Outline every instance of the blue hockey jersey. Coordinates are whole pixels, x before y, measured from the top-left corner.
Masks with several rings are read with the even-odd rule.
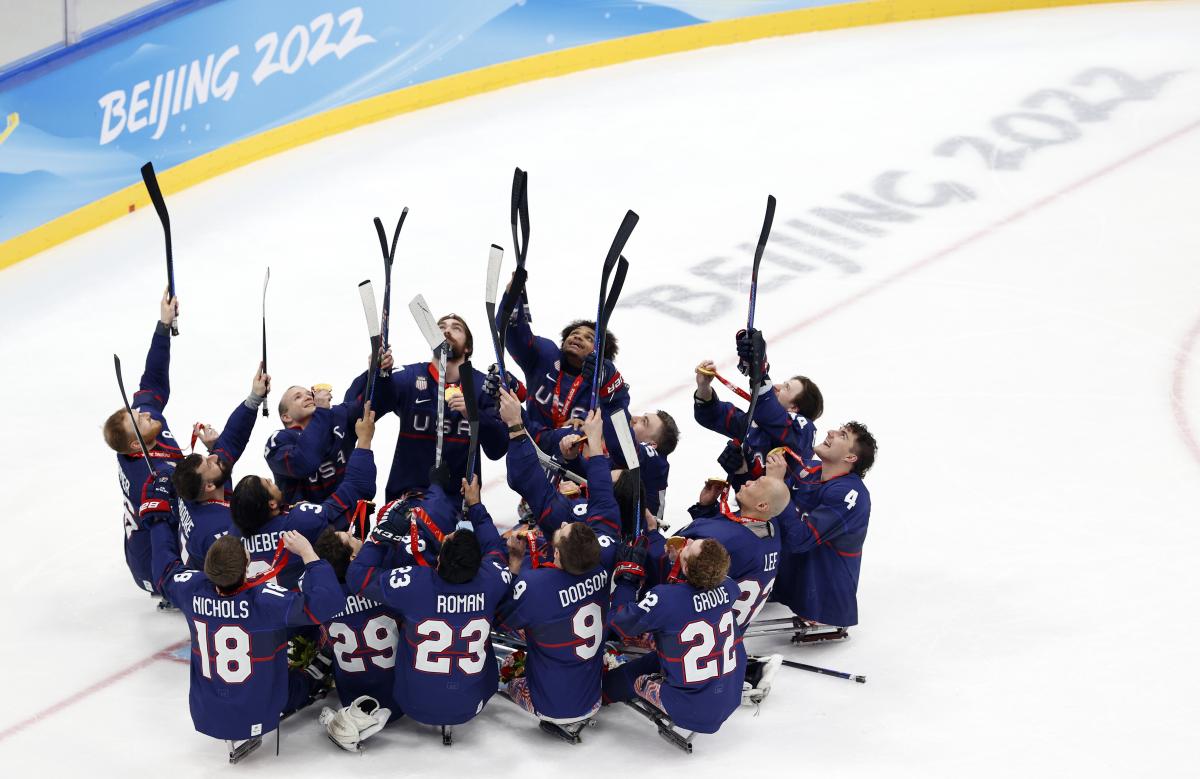
[[[871,501],[869,492],[859,475],[850,473],[822,482],[819,467],[813,477],[793,491],[793,507],[778,518],[781,529],[782,551],[778,575],[772,599],[786,605],[802,618],[841,627],[858,624],[857,596],[862,550],[869,523]]]
[[[337,530],[346,530],[358,500],[370,500],[375,492],[376,469],[371,449],[356,449],[352,452],[343,481],[331,496],[321,503],[302,502],[273,517],[255,532],[245,537],[236,526],[230,532],[241,539],[251,559],[249,577],[258,576],[270,569],[279,550],[279,539],[287,530],[297,530],[314,543],[327,526],[332,526]],[[304,568],[298,559],[290,559],[275,578],[280,585],[289,589],[294,588]]]
[[[662,516],[662,505],[667,487],[670,466],[667,457],[660,454],[652,443],[634,441],[638,456],[638,465],[646,496],[645,507],[657,516]],[[604,437],[604,446],[612,462],[611,468],[616,469],[628,468],[610,416],[607,411],[603,421]],[[564,436],[577,432],[572,428],[568,427],[544,432],[538,441],[541,447],[552,454],[560,454],[559,443]],[[575,472],[583,471],[577,459],[566,462],[567,467]],[[634,437],[631,427],[629,436]]]
[[[349,706],[358,696],[367,695],[375,698],[382,706],[391,710],[391,721],[399,718],[402,714],[393,697],[399,631],[397,618],[383,604],[353,592],[343,584],[344,608],[326,625],[335,662],[334,673],[337,694],[343,706]]]
[[[510,589],[512,577],[500,553],[501,540],[482,505],[471,506],[468,513],[485,554],[474,580],[460,584],[447,583],[429,566],[408,566],[380,569],[388,550],[385,546],[370,540],[350,564],[346,579],[352,590],[383,604],[402,620],[403,640],[399,640],[394,698],[404,712],[414,720],[431,725],[458,725],[473,718],[497,690],[498,668],[489,638],[498,605]]]
[[[152,499],[151,490],[156,475],[170,473],[183,455],[163,414],[170,395],[169,369],[170,361],[170,328],[159,322],[156,326],[137,391],[133,395],[131,406],[135,413],[147,412],[162,425],[161,429],[154,441],[146,441],[154,472],[153,476],[142,455],[117,454],[119,483],[123,494],[124,549],[128,568],[138,586],[150,592],[156,592],[151,565],[151,548],[149,534],[138,521],[142,504]]]
[[[526,435],[511,441],[506,459],[508,485],[527,502],[539,527],[549,539],[563,523],[582,520],[587,521],[597,533],[616,537],[620,531],[620,513],[613,494],[610,459],[606,456],[599,455],[583,459],[580,469],[588,483],[587,498],[567,498],[551,482],[536,455],[533,444]]]
[[[724,516],[718,512],[716,516],[696,518],[675,535],[690,539],[715,539],[728,551],[730,558],[729,576],[737,583],[741,593],[733,605],[739,636],[765,605],[775,584],[781,547],[780,534],[774,521],[767,523],[758,522],[754,524],[771,534],[761,537],[745,525]]]
[[[678,727],[703,733],[714,733],[740,704],[746,668],[746,654],[736,627],[733,606],[739,595],[738,585],[727,577],[722,584],[710,590],[701,590],[687,583],[660,584],[652,588],[637,602],[634,585],[620,580],[614,593],[610,623],[621,637],[632,637],[653,631],[660,670],[664,676],[661,699],[666,712]]]
[[[803,463],[809,462],[813,456],[814,424],[803,416],[790,412],[781,405],[774,392],[768,388],[760,394],[755,410],[754,423],[750,430],[749,445],[755,459],[764,462],[769,452],[778,447],[788,446],[801,460],[801,464],[788,457],[789,481],[803,479]],[[727,402],[718,400],[715,389],[711,400],[705,401],[694,399],[694,417],[701,426],[732,439],[740,439],[746,431],[746,412]],[[750,478],[755,478],[754,474],[744,474],[731,477],[730,482],[736,488]]]
[[[426,362],[406,365],[391,374],[388,405],[377,396],[378,414],[393,412],[399,418],[400,430],[385,493],[385,500],[393,501],[409,489],[429,487],[429,471],[434,464],[436,447],[438,369],[436,364]],[[468,419],[446,406],[444,418],[443,460],[449,470],[449,494],[457,495],[461,481],[465,476],[470,433]],[[483,391],[486,375],[475,369],[474,376],[480,419],[480,446],[490,459],[498,459],[504,455],[508,444],[507,428],[499,418],[494,400]],[[475,462],[475,474],[481,475],[481,456]]]
[[[185,569],[177,556],[176,536],[167,523],[158,522],[147,530],[153,537],[154,569],[162,572],[157,586],[180,609],[187,623],[192,642],[189,703],[195,730],[218,739],[242,740],[274,731],[288,700],[287,628],[321,623],[342,608],[342,592],[331,566],[321,559],[305,566],[303,592],[292,592],[270,583],[225,596],[200,571]]]
[[[317,408],[305,427],[294,426],[276,431],[269,438],[264,451],[264,456],[286,503],[308,502],[320,503],[332,495],[344,476],[348,459],[356,445],[355,422],[363,416],[363,395],[368,377],[365,372],[352,383],[346,394],[343,402],[328,409]],[[387,381],[380,381],[376,403],[390,407],[391,401],[386,397]]]

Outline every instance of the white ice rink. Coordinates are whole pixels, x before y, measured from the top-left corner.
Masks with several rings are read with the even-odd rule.
[[[373,739],[358,759],[334,749],[308,711],[284,724],[281,757],[266,747],[238,767],[226,766],[223,744],[194,733],[187,708],[188,667],[158,654],[187,637],[185,625],[135,589],[123,561],[120,494],[99,424],[119,404],[110,362],[116,350],[136,383],[162,292],[162,238],[155,214],[146,209],[7,270],[0,276],[0,359],[8,389],[0,461],[8,500],[0,558],[1,773],[5,776],[84,774],[168,777],[230,773],[260,776],[659,776],[684,770],[710,776],[1194,775],[1199,770],[1191,740],[1200,719],[1195,610],[1200,589],[1200,227],[1193,188],[1200,172],[1200,3],[1171,1],[937,20],[788,37],[663,57],[524,85],[381,122],[258,163],[170,198],[181,312],[168,417],[180,437],[196,419],[220,424],[248,388],[257,359],[261,273],[269,263],[271,366],[275,387],[330,381],[342,393],[369,351],[355,283],[383,276],[371,220],[412,208],[398,251],[393,344],[401,362],[427,354],[402,304],[421,291],[436,310],[464,313],[474,329],[480,364],[491,360],[482,302],[488,244],[509,246],[508,189],[514,164],[530,170],[530,288],[535,330],[548,334],[593,309],[601,259],[626,208],[642,216],[626,252],[633,267],[612,323],[636,410],[662,406],[679,418],[684,437],[673,462],[667,512],[679,522],[722,443],[691,420],[692,366],[710,356],[731,368],[732,335],[745,315],[744,277],[768,192],[780,201],[757,308],[776,374],[803,372],[819,381],[827,401],[820,431],[854,417],[870,425],[881,446],[868,482],[875,503],[859,594],[862,623],[843,644],[797,649],[759,638],[750,650],[778,649],[796,659],[869,676],[866,686],[786,669],[758,714],[744,708],[686,758],[623,706],[605,711],[578,748],[552,740],[506,701],[496,699],[444,749],[433,731],[406,721]],[[514,501],[497,463],[485,462],[486,501],[499,520],[512,522]],[[864,211],[863,198],[892,208],[897,220],[839,224],[831,210]],[[260,447],[278,420],[272,409],[235,473],[266,473]],[[382,480],[395,442],[395,419],[382,420],[376,440]],[[808,232],[794,220],[843,236],[839,244]]]

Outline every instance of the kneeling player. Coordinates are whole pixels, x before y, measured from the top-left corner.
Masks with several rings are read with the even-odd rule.
[[[650,589],[639,603],[636,599],[637,589],[645,575],[641,563],[645,552],[628,548],[618,563],[610,624],[621,636],[630,637],[653,631],[657,651],[608,671],[603,682],[604,695],[611,701],[626,701],[639,696],[667,715],[680,728],[703,733],[714,733],[741,703],[747,655],[736,633],[734,607],[740,588],[728,575],[730,555],[717,540],[705,539],[690,544],[680,553],[681,567],[687,581],[661,584]]]
[[[245,580],[250,559],[239,540],[227,535],[213,544],[206,555],[203,572],[185,569],[178,557],[178,540],[168,522],[155,522],[151,526],[154,571],[159,572],[158,587],[184,614],[192,638],[190,708],[195,730],[211,737],[230,741],[230,760],[236,762],[260,743],[262,735],[276,729],[282,716],[311,701],[310,677],[302,672],[289,674],[286,651],[288,627],[321,624],[342,609],[344,600],[331,566],[318,558],[308,540],[293,530],[282,535],[285,547],[305,563],[301,592],[291,592],[269,582],[258,586]]]

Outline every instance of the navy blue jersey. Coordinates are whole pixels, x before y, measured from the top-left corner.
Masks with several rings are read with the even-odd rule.
[[[467,511],[486,554],[475,577],[467,583],[450,584],[437,575],[434,568],[419,565],[380,569],[389,549],[373,541],[366,543],[351,564],[346,576],[352,590],[383,604],[402,620],[403,639],[398,644],[394,698],[404,712],[418,722],[433,725],[456,725],[472,719],[498,689],[498,669],[489,638],[497,609],[510,588],[512,577],[500,553],[500,538],[481,504]]]
[[[436,560],[443,538],[454,530],[461,517],[461,498],[449,496],[440,485],[435,484],[422,489],[409,490],[400,497],[387,503],[379,509],[376,524],[389,521],[407,523],[410,529],[401,545],[392,549],[385,557],[384,565],[388,567],[416,564],[418,555],[426,564],[433,564]]]
[[[355,423],[363,414],[363,394],[367,378],[366,372],[356,378],[347,392],[343,402],[328,409],[317,408],[305,427],[294,426],[276,431],[269,438],[264,451],[264,456],[286,503],[305,502],[320,503],[332,495],[344,476],[349,457],[356,445]],[[385,398],[378,398],[377,402],[386,402]]]
[[[526,404],[528,430],[541,447],[540,435],[545,431],[557,429],[571,419],[583,419],[592,408],[590,383],[584,382],[577,370],[570,367],[559,345],[548,339],[534,335],[526,319],[516,312],[507,331],[505,347],[524,373],[528,392]],[[599,394],[604,407],[610,411],[619,408],[627,409],[629,404],[628,388],[612,361],[604,359],[605,381]],[[508,293],[499,305],[503,311]]]
[[[650,589],[640,601],[636,600],[635,588],[627,582],[618,582],[613,599],[611,625],[623,638],[653,632],[663,680],[661,698],[665,711],[680,728],[713,734],[740,704],[746,665],[746,654],[736,628],[733,606],[739,595],[738,585],[727,577],[722,584],[710,590],[701,590],[687,583],[661,584]]]
[[[639,442],[635,441],[641,478],[646,495],[645,507],[657,516],[662,516],[662,504],[668,484],[669,464],[667,457],[659,453],[655,445],[647,442]],[[606,414],[603,421],[604,437],[604,446],[612,460],[612,469],[624,469],[629,467],[626,462],[610,416]],[[552,454],[560,454],[559,443],[566,435],[578,432],[571,427],[546,432],[539,438],[539,446]],[[567,461],[567,467],[576,472],[582,472],[578,460]],[[632,426],[629,437],[633,438]]]
[[[301,502],[272,518],[250,535],[245,535],[235,526],[231,532],[241,539],[250,558],[249,577],[258,576],[271,568],[279,547],[279,539],[287,530],[296,530],[314,544],[326,527],[332,526],[337,530],[346,530],[358,500],[369,500],[374,496],[376,472],[372,451],[368,449],[355,449],[351,455],[345,476],[335,492],[322,503]],[[286,588],[293,588],[304,571],[299,559],[289,558],[285,566],[275,577],[277,582]]]
[[[524,629],[527,643],[526,673],[535,710],[543,717],[563,721],[577,720],[588,715],[600,700],[605,635],[610,597],[610,582],[617,546],[609,536],[601,536],[601,564],[590,571],[576,575],[552,566],[525,567],[515,582],[511,595],[501,607],[499,618],[504,627],[511,630]]]
[[[398,636],[398,620],[383,604],[352,592],[343,584],[344,607],[327,625],[331,651],[335,659],[334,674],[337,693],[343,706],[349,706],[358,696],[369,695],[379,701],[380,705],[392,711],[392,719],[397,719],[402,714],[393,697]]]
[[[170,344],[169,327],[157,322],[137,391],[133,395],[131,405],[135,413],[147,412],[161,424],[161,429],[154,441],[146,441],[155,475],[171,473],[175,464],[184,457],[163,414],[170,395],[169,371],[170,359]],[[150,592],[156,592],[151,566],[151,549],[149,535],[138,521],[142,504],[155,498],[150,494],[154,480],[143,456],[139,453],[135,455],[117,454],[119,481],[124,501],[123,521],[125,538],[125,556],[130,572],[138,586]]]
[[[249,406],[244,402],[238,405],[230,416],[223,431],[210,449],[211,453],[217,456],[230,475],[224,484],[222,498],[199,502],[179,500],[177,506],[184,564],[201,569],[207,551],[216,540],[231,531],[233,527],[228,501],[232,493],[232,468],[244,452],[258,415],[256,407]]]
[[[552,483],[538,460],[533,444],[526,435],[511,441],[506,459],[509,486],[526,500],[539,527],[549,539],[563,523],[584,520],[598,533],[616,537],[620,531],[620,513],[613,494],[610,459],[606,456],[598,455],[582,459],[582,467],[578,467],[588,482],[587,497],[569,498],[561,493]]]
[[[870,495],[860,476],[850,473],[823,482],[815,480],[800,485],[793,493],[793,507],[778,518],[781,529],[782,552],[777,580],[772,599],[785,604],[801,617],[827,624],[849,627],[858,623],[857,594],[862,552],[870,515]]]
[[[426,362],[407,365],[392,372],[388,406],[380,402],[378,413],[394,412],[399,419],[400,430],[385,493],[386,501],[394,500],[408,490],[429,486],[429,471],[434,464],[436,447],[438,373],[436,364]],[[444,417],[443,460],[449,472],[449,493],[456,496],[465,475],[470,432],[468,419],[446,406]],[[480,419],[480,443],[483,451],[491,460],[503,457],[508,445],[507,428],[499,418],[494,399],[483,391],[486,375],[475,369],[474,376]],[[480,476],[482,456],[476,458],[475,473]]]
[[[330,563],[319,560],[305,566],[303,592],[292,592],[270,583],[225,596],[200,571],[186,569],[178,559],[175,535],[167,523],[154,523],[148,531],[153,537],[154,569],[162,572],[157,586],[179,608],[188,625],[192,641],[189,703],[195,730],[213,738],[242,740],[274,731],[288,698],[287,627],[319,624],[333,616],[343,605],[342,592]]]
[[[750,430],[749,445],[755,460],[759,461],[759,468],[771,450],[783,446],[789,447],[805,464],[813,458],[814,425],[810,420],[783,407],[769,386],[760,395],[755,410],[754,423]],[[714,388],[712,398],[708,401],[694,400],[694,417],[700,425],[726,437],[740,439],[746,431],[746,413],[731,403],[718,400]],[[803,478],[802,465],[787,457],[790,482]],[[752,473],[731,477],[731,483],[737,488],[749,478],[756,478]]]
[[[761,537],[749,527],[718,513],[716,517],[695,519],[675,535],[690,539],[715,539],[727,550],[731,558],[729,575],[738,585],[740,594],[733,607],[740,635],[766,603],[775,584],[781,546],[780,535],[774,522],[753,524],[771,534]]]

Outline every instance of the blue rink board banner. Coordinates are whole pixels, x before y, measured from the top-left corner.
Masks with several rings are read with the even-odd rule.
[[[151,159],[160,171],[263,131],[377,95],[486,66],[586,44],[713,21],[833,4],[840,0],[660,0],[654,3],[619,0],[282,0],[225,0],[194,3],[194,10],[135,25],[126,32],[0,76],[0,232],[1,243],[141,180],[138,168]]]

